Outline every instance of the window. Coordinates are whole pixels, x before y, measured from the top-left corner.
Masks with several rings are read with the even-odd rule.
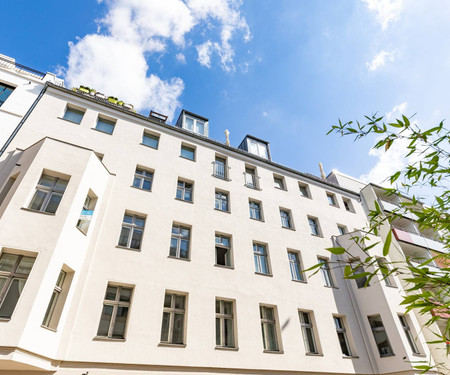
[[[188,259],[189,257],[190,229],[179,225],[173,225],[172,230],[170,249],[169,256],[182,259]]]
[[[264,306],[260,306],[260,314],[263,343],[264,350],[269,351],[279,351],[279,348],[277,336],[277,325],[275,316],[275,312],[273,307]]]
[[[223,157],[216,156],[214,161],[213,164],[213,176],[214,176],[221,179],[227,180],[229,179],[227,162],[226,158],[221,158]]]
[[[381,357],[389,356],[394,355],[393,351],[391,346],[380,315],[375,315],[373,316],[368,316],[369,323],[373,333],[374,339],[376,343],[380,356]]]
[[[108,134],[112,134],[113,133],[116,122],[112,120],[109,120],[99,116],[97,120],[97,123],[95,129]]]
[[[281,223],[283,228],[293,229],[292,221],[291,218],[290,211],[284,209],[280,209]]]
[[[93,215],[93,214],[95,207],[97,198],[93,193],[91,190],[86,197],[83,206],[79,219],[77,223],[77,227],[85,234],[87,234]]]
[[[327,259],[322,258],[318,258],[319,265],[320,263],[321,265],[321,271],[324,283],[324,285],[330,287],[334,287],[334,284],[333,279],[331,274],[331,270]]]
[[[195,149],[184,145],[181,146],[181,151],[180,156],[187,159],[194,161],[195,161]]]
[[[318,350],[316,344],[314,334],[313,323],[311,319],[311,316],[309,312],[299,311],[299,315],[302,332],[306,353],[314,354],[318,354]]]
[[[304,279],[304,275],[302,269],[299,252],[292,251],[288,251],[288,256],[292,280],[299,281],[305,281]]]
[[[250,218],[253,219],[262,221],[263,219],[262,214],[261,205],[259,202],[253,201],[249,201]]]
[[[258,190],[259,188],[258,180],[259,178],[256,174],[256,169],[252,167],[246,167],[245,170],[244,174],[245,180],[245,186],[254,189]]]
[[[218,234],[215,234],[215,245],[216,265],[227,267],[232,267],[231,256],[231,244],[230,237]]]
[[[129,311],[132,293],[133,289],[129,287],[117,286],[108,284],[104,300],[102,313],[97,334],[98,337],[103,337],[115,339],[124,339],[126,327],[128,311]]]
[[[191,117],[185,116],[185,127],[186,129],[202,135],[205,135],[205,122]]]
[[[333,317],[337,333],[338,338],[342,353],[345,356],[350,357],[352,356],[348,340],[347,338],[346,329],[344,325],[343,318],[341,317],[335,316]]]
[[[266,274],[266,275],[270,274],[268,262],[268,257],[265,245],[257,243],[254,243],[253,246],[254,259],[255,267],[255,273]]]
[[[48,306],[42,323],[43,326],[56,330],[60,318],[67,293],[67,289],[66,285],[70,283],[67,276],[67,272],[61,270],[58,276],[57,281],[55,286]]]
[[[133,187],[135,187],[144,190],[151,191],[152,187],[153,177],[153,172],[142,168],[137,167],[136,170],[134,177],[133,183]]]
[[[35,258],[26,256],[6,253],[2,253],[0,256],[0,318],[10,319],[24,287],[35,260]]]
[[[309,227],[310,225],[311,234],[317,236],[321,236],[320,228],[318,222],[318,221],[316,218],[308,217]]]
[[[328,198],[329,205],[337,207],[337,203],[335,195],[331,193],[327,193],[326,196],[327,194],[327,200]]]
[[[71,122],[78,124],[80,124],[84,115],[85,112],[79,109],[74,108],[68,105],[66,108],[63,118],[64,119]]]
[[[192,190],[193,184],[182,180],[178,180],[177,187],[176,198],[180,200],[189,201],[187,202],[192,202]]]
[[[347,233],[348,232],[346,226],[340,225],[338,223],[337,227],[338,229],[339,235],[343,235]]]
[[[384,278],[385,285],[391,287],[395,287],[394,282],[391,274],[389,274],[390,272],[386,259],[382,258],[377,258],[377,262],[381,273],[382,278]]]
[[[215,195],[215,209],[228,212],[229,210],[228,195],[229,194],[224,192],[216,190]]]
[[[350,200],[351,199],[343,198],[343,202],[345,210],[351,212],[355,212],[352,204]]]
[[[145,223],[145,217],[129,214],[125,213],[123,221],[118,245],[124,247],[132,249],[140,249],[142,240]]]
[[[411,349],[414,354],[420,354],[420,353],[416,344],[410,327],[407,320],[407,316],[405,315],[398,315],[402,327],[404,331]]]
[[[267,145],[266,143],[260,142],[254,139],[250,138],[248,138],[249,152],[256,155],[266,159],[268,158]]]
[[[28,208],[34,210],[40,211],[48,213],[55,213],[60,203],[68,183],[68,180],[47,175],[43,174],[40,179],[36,187],[36,191],[30,203]]]
[[[282,189],[282,190],[286,190],[285,184],[284,177],[276,175],[273,176],[274,180],[274,184],[275,188]]]
[[[159,136],[152,134],[149,133],[144,131],[143,135],[142,144],[143,144],[152,148],[157,149],[158,149],[159,141]]]
[[[359,259],[355,259],[350,262],[351,267],[353,270],[353,275],[365,274],[364,269]],[[355,281],[357,285],[358,288],[364,288],[367,286],[369,286],[367,277],[365,276],[361,276],[363,277],[356,278]]]
[[[235,347],[234,330],[234,324],[233,303],[232,301],[216,299],[215,305],[216,313],[216,347],[226,347],[233,348]]]
[[[310,198],[310,195],[308,186],[305,184],[299,183],[299,187],[300,195],[307,198]]]
[[[161,337],[161,343],[180,344],[184,344],[185,307],[186,301],[186,296],[184,295],[175,294],[166,292],[164,300],[163,318],[162,322]]]
[[[0,83],[0,106],[4,105],[3,104],[14,90],[14,87],[6,85],[2,83]]]

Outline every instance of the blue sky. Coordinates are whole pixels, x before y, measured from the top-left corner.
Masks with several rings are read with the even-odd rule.
[[[450,68],[450,2],[434,0],[229,0],[145,0],[116,0],[71,2],[7,0],[2,2],[2,15],[8,22],[8,32],[0,32],[0,53],[16,58],[18,62],[42,71],[56,72],[64,78],[68,86],[83,84],[133,103],[145,115],[152,109],[165,113],[175,120],[182,108],[210,118],[210,137],[225,141],[224,130],[229,129],[232,146],[237,146],[247,133],[269,141],[273,160],[296,169],[318,175],[318,161],[322,162],[327,173],[334,169],[378,182],[405,163],[399,147],[393,147],[389,154],[368,153],[375,139],[358,142],[325,134],[338,119],[353,120],[375,112],[392,117],[402,113],[415,116],[421,126],[429,127],[447,117],[450,106],[449,84]]]

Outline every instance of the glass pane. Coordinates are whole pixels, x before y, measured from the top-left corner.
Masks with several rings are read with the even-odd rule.
[[[45,199],[47,195],[47,192],[40,190],[36,190],[36,191],[30,203],[29,208],[35,210],[40,210]]]
[[[391,347],[385,330],[381,330],[379,331],[374,331],[374,336],[380,355],[383,356],[393,354],[392,348]]]
[[[171,239],[171,243],[169,255],[175,257],[176,257],[177,253],[178,239],[173,237]]]
[[[198,120],[196,120],[196,132],[203,135],[204,133],[204,123]]]
[[[178,309],[184,309],[185,298],[184,296],[176,295],[175,296],[175,308]]]
[[[217,299],[215,305],[216,309],[216,313],[220,313],[220,301],[218,300]]]
[[[122,227],[120,236],[119,241],[119,246],[122,246],[127,247],[128,245],[128,237],[129,239],[131,229],[127,227]]]
[[[216,346],[220,346],[222,345],[221,341],[220,328],[220,324],[221,320],[220,318],[216,318]]]
[[[267,257],[265,256],[260,256],[261,268],[261,273],[268,274],[269,272],[268,268]]]
[[[113,307],[112,306],[104,305],[101,317],[97,334],[97,336],[103,336],[107,337],[108,335],[109,328],[113,311]]]
[[[67,186],[68,182],[68,180],[63,180],[65,179],[58,178],[56,184],[54,188],[56,190],[63,193],[65,190]]]
[[[145,226],[145,218],[137,217],[135,217],[135,222],[134,222],[136,226],[143,227]]]
[[[338,333],[338,337],[342,353],[346,356],[350,356],[351,355],[346,338],[344,333],[343,332],[339,332],[341,333]]]
[[[164,307],[168,307],[169,308],[171,307],[172,295],[170,294],[165,294],[164,303]]]
[[[0,293],[1,293],[8,279],[9,278],[3,277],[0,276]]]
[[[130,225],[133,221],[133,216],[129,215],[124,215],[124,217],[123,222],[126,223],[130,223]]]
[[[143,231],[138,229],[134,229],[130,246],[130,248],[136,249],[140,249]]]
[[[192,201],[192,194],[191,190],[187,190],[186,188],[185,193],[184,199],[187,201]]]
[[[142,143],[146,145],[156,149],[158,147],[159,139],[158,137],[147,134],[144,134]]]
[[[229,347],[233,347],[234,346],[233,329],[233,323],[232,319],[225,319],[225,328],[224,326],[225,332],[224,331],[225,341],[225,346]]]
[[[114,301],[116,298],[118,288],[114,286],[108,286],[107,289],[105,296],[105,297],[106,300],[110,300]]]
[[[187,240],[183,239],[181,240],[180,253],[180,258],[185,258],[186,260],[189,256],[189,241]]]
[[[0,308],[0,318],[11,318],[12,314],[17,303],[20,295],[25,285],[26,280],[20,279],[13,279],[11,284]]]
[[[161,334],[161,342],[168,342],[169,340],[169,330],[170,318],[170,314],[166,312],[164,312],[163,315],[162,325]]]
[[[254,257],[255,272],[261,272],[259,262],[259,256],[255,254]]]
[[[181,235],[184,237],[189,237],[189,229],[181,228]]]
[[[99,118],[96,127],[96,129],[103,132],[110,134],[112,134],[114,129],[114,124],[110,122],[107,122],[107,120],[104,120]]]
[[[124,338],[124,336],[128,311],[129,307],[118,306],[117,308],[117,312],[113,328],[112,338]]]
[[[145,190],[151,190],[151,182],[152,181],[145,179],[143,183],[142,189],[143,188]]]
[[[132,291],[132,289],[130,288],[124,288],[122,287],[120,291],[120,294],[119,301],[126,302],[130,302]]]
[[[50,213],[55,213],[59,205],[62,198],[62,194],[54,192],[52,192],[51,195],[50,199],[45,209],[45,212]]]
[[[12,272],[17,261],[19,256],[18,255],[3,253],[0,258],[0,271],[11,272]]]
[[[182,344],[183,343],[184,329],[184,314],[174,314],[174,319],[173,332],[172,343],[178,344]]]
[[[65,113],[63,117],[64,119],[75,123],[80,124],[84,114],[84,112],[71,108],[67,108]]]
[[[54,185],[56,181],[56,179],[57,178],[46,175],[42,175],[39,181],[38,185],[42,185],[43,186],[52,188]]]
[[[50,323],[56,304],[59,293],[55,291],[52,294],[51,299],[44,317],[43,323],[42,324],[47,327],[51,324]]]
[[[336,329],[343,329],[343,327],[341,319],[338,317],[334,317],[334,321],[335,323]]]
[[[224,310],[224,314],[231,315],[232,315],[232,302],[223,302]]]
[[[17,268],[16,272],[20,274],[29,275],[30,272],[33,265],[35,261],[35,258],[29,257],[22,257],[22,258]]]
[[[176,197],[178,199],[182,199],[183,195],[183,189],[179,188],[177,188]]]
[[[191,130],[193,130],[193,126],[194,120],[192,118],[186,117],[185,119],[185,123],[186,129]]]
[[[194,150],[190,148],[183,146],[181,149],[181,156],[187,158],[191,160],[194,160]]]
[[[307,338],[308,347],[308,351],[312,353],[316,353],[317,351],[315,345],[314,339],[313,332],[311,328],[306,328],[305,331]]]
[[[141,178],[135,177],[133,182],[133,186],[139,188],[140,188],[140,185],[142,180]]]
[[[267,343],[268,345],[267,350],[271,350],[276,351],[278,350],[278,346],[277,342],[275,325],[271,324],[268,324],[266,325],[267,329],[267,337],[268,341]]]

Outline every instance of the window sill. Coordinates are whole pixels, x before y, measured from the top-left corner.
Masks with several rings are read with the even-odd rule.
[[[322,357],[324,356],[323,353],[316,353],[306,352],[305,355],[309,356],[313,356]]]
[[[301,280],[291,279],[291,281],[304,284],[307,284],[307,281],[305,280]]]
[[[169,343],[161,342],[157,345],[160,347],[168,347],[181,348],[185,348],[186,346],[186,344],[179,344]]]
[[[282,226],[283,229],[291,230],[292,231],[296,231],[295,228],[286,227]]]
[[[128,250],[137,252],[141,252],[141,249],[136,249],[123,246],[118,245],[114,247],[116,247],[116,248]]]
[[[384,358],[393,357],[396,355],[394,353],[390,354],[380,355],[380,358]]]
[[[305,196],[300,194],[301,197],[304,198],[312,200],[312,197],[308,196]]]
[[[50,213],[43,211],[32,209],[24,207],[22,207],[21,210],[23,210],[36,213],[52,216],[55,216],[55,213]]]
[[[179,260],[190,262],[192,260],[185,258],[183,258],[172,256],[169,255],[167,258]]]
[[[271,277],[273,277],[273,275],[269,273],[266,274],[266,273],[255,272],[256,275],[266,276]]]
[[[219,176],[212,174],[212,176],[218,179],[229,182],[231,181],[231,179]]]
[[[347,356],[343,355],[342,358],[345,359],[359,359],[359,356]]]
[[[158,147],[156,147],[156,148],[146,144],[142,143],[140,143],[140,145],[156,150],[158,150]]]
[[[10,318],[0,318],[0,322],[6,322],[6,323],[10,321],[12,319]]]
[[[215,211],[219,211],[224,213],[231,214],[231,211],[219,210],[221,209],[214,208]]]
[[[148,190],[136,187],[132,185],[130,187],[135,189],[138,190],[146,192],[152,192],[151,188],[150,190]]]
[[[112,133],[110,133],[94,128],[92,128],[90,129],[100,133],[108,135],[113,135],[113,131]]]
[[[260,190],[263,190],[258,187],[251,186],[247,185],[243,185],[246,187],[253,190],[262,191]]]
[[[284,354],[284,351],[280,350],[276,351],[272,350],[263,350],[263,353],[274,354]]]
[[[337,286],[333,285],[324,285],[325,288],[334,289],[339,289]]]
[[[266,222],[262,219],[258,219],[250,217],[250,219],[258,222],[264,222],[262,223]]]
[[[85,236],[87,236],[87,231],[86,233],[81,230],[78,226],[75,227]]]
[[[100,336],[95,336],[93,339],[93,340],[98,341],[118,342],[124,342],[127,340],[124,338],[121,339],[117,338],[112,338]]]
[[[319,238],[324,238],[323,235],[319,234],[320,235],[316,234],[312,234],[311,232],[311,236]]]
[[[52,332],[55,332],[56,334],[57,330],[52,328],[51,328],[44,325],[41,325],[41,328],[48,330]]]
[[[232,351],[237,351],[240,349],[236,347],[226,347],[216,346],[215,349],[216,350]]]
[[[336,205],[329,204],[329,206],[337,208],[340,208],[338,207],[340,206]]]
[[[282,188],[275,186],[274,187],[274,188],[282,191],[287,191],[285,192],[289,191],[285,188]]]
[[[79,123],[72,121],[69,120],[61,117],[57,117],[58,119],[71,123],[71,124],[80,125],[81,122]]]
[[[425,358],[427,357],[426,354],[416,353],[412,353],[412,356],[416,357]]]
[[[195,158],[193,159],[188,158],[181,155],[179,157],[183,159],[188,160],[194,162],[195,162]]]
[[[190,201],[182,199],[175,197],[174,199],[178,201],[181,201],[187,203],[193,204],[195,202],[191,201]]]
[[[221,265],[217,264],[214,264],[214,267],[222,268],[223,269],[227,269],[234,270],[234,267],[230,266]]]
[[[398,289],[398,287],[394,285],[386,285],[385,283],[385,286],[389,288]]]

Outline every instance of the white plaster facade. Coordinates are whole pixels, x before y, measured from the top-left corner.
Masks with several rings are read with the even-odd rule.
[[[339,236],[338,225],[356,233],[368,223],[358,194],[316,177],[301,173],[193,133],[155,121],[55,85],[46,85],[44,92],[0,159],[0,254],[20,254],[36,258],[11,317],[0,321],[0,374],[146,374],[373,374],[415,374],[409,361],[433,360],[414,313],[407,317],[421,352],[417,355],[412,352],[397,315],[405,312],[399,304],[403,293],[402,283],[396,280],[394,288],[378,282],[366,288],[357,288],[355,280],[344,280],[340,266],[332,267],[333,287],[325,286],[320,273],[302,282],[292,280],[287,250],[298,251],[303,269],[316,265],[318,257],[328,258],[333,266],[342,262],[324,249],[333,246],[333,236]],[[108,284],[132,289],[124,338],[114,339],[97,336]],[[165,293],[176,293],[186,297],[182,345],[160,343]],[[42,173],[70,180],[54,215],[28,209]],[[234,348],[216,347],[215,299],[233,301]],[[70,276],[56,329],[45,328],[42,323],[59,274],[62,269]],[[140,250],[118,246],[124,213],[146,218]],[[259,306],[273,307],[278,350],[264,350]],[[189,255],[187,260],[169,257],[173,224],[190,228]],[[380,315],[394,355],[380,357],[368,320],[368,315]],[[215,265],[215,237],[217,233],[231,237],[231,268]],[[306,353],[298,311],[310,312],[318,353]],[[87,194],[92,194],[97,200],[87,236],[76,227]],[[255,272],[253,243],[263,244],[268,252],[268,275]],[[132,187],[137,166],[153,172],[152,191]],[[343,318],[351,354],[344,357],[332,316]],[[175,198],[179,179],[192,184],[192,203]],[[226,159],[228,179],[213,177],[213,163],[217,158]],[[245,168],[256,168],[260,190],[245,186]],[[228,193],[228,212],[215,209],[215,191]],[[78,124],[63,119],[68,105],[85,113]],[[113,133],[108,134],[95,129],[99,117],[115,121]],[[261,203],[263,221],[249,218],[249,200]],[[144,132],[160,139],[156,149],[142,144]],[[282,228],[279,209],[289,212],[292,228]],[[196,150],[194,161],[179,156],[181,146]],[[314,218],[319,226],[319,235],[313,235],[307,218]],[[274,186],[274,175],[283,178],[285,190]],[[299,184],[309,193],[309,197],[301,196]],[[335,206],[330,205],[327,193],[335,198]],[[348,235],[339,237],[340,242],[348,241]]]

